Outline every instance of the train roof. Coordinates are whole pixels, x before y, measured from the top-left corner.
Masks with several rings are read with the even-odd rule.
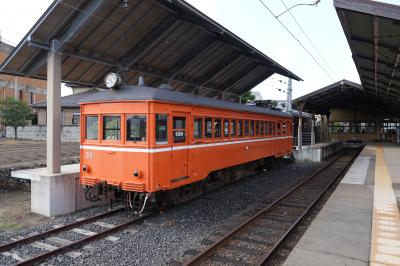
[[[145,100],[161,101],[196,106],[201,106],[238,111],[250,112],[285,117],[292,117],[289,114],[279,111],[272,110],[255,106],[250,106],[233,102],[216,99],[195,95],[174,91],[167,89],[142,86],[135,86],[129,85],[127,86],[122,86],[118,89],[111,89],[92,94],[82,99],[81,104],[90,103],[109,102]]]

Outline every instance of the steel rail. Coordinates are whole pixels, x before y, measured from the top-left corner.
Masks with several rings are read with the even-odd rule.
[[[183,264],[187,266],[192,265],[196,265],[204,259],[208,258],[212,254],[214,250],[221,246],[230,239],[238,232],[245,228],[249,224],[251,223],[260,216],[274,207],[284,199],[291,195],[295,191],[317,175],[333,164],[343,156],[341,154],[334,159],[326,165],[298,184],[290,190],[271,203],[244,222],[235,228],[231,231],[220,238],[214,243],[208,247],[199,254],[195,256],[190,260]]]
[[[357,157],[358,153],[356,153],[352,158],[341,170],[323,189],[318,195],[304,211],[289,228],[285,232],[276,242],[269,252],[263,257],[261,261],[258,265],[265,265],[268,260],[271,256],[287,237],[291,232],[300,222],[315,205],[321,198],[325,193],[338,179],[351,164],[355,159]]]
[[[56,228],[37,234],[8,243],[1,246],[0,247],[0,252],[6,251],[18,245],[27,243],[32,242],[39,239],[42,239],[50,235],[60,232],[85,224],[92,222],[99,219],[107,217],[124,209],[125,208],[120,208],[100,214],[90,217],[86,219],[74,222],[60,227]]]
[[[99,239],[101,239],[109,235],[119,231],[127,227],[140,221],[155,215],[159,212],[151,212],[138,217],[109,229],[103,231],[94,235],[90,236],[84,238],[67,245],[61,247],[45,253],[41,254],[37,256],[16,264],[14,265],[23,266],[30,266],[43,261],[53,256],[64,253],[70,250],[78,248],[84,245],[89,242]]]

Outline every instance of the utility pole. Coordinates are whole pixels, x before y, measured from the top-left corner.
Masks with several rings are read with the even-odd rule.
[[[285,112],[286,112],[290,113],[292,110],[292,79],[290,78],[288,78],[288,84],[286,101]]]

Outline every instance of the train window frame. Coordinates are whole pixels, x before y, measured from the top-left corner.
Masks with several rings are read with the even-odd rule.
[[[85,128],[85,132],[84,137],[85,141],[91,141],[95,142],[99,141],[100,137],[99,135],[100,131],[99,128],[99,124],[100,118],[99,120],[99,115],[86,115],[84,116]],[[87,135],[88,130],[87,125],[87,118],[89,117],[96,118],[97,120],[97,124],[96,129],[97,131],[96,138],[88,138],[88,133]]]
[[[204,139],[209,140],[211,140],[212,142],[214,130],[213,129],[213,118],[209,117],[205,117],[204,122]],[[211,126],[210,130],[210,134],[208,131],[208,122],[210,122],[210,126]]]
[[[154,117],[154,127],[155,131],[154,136],[154,140],[156,145],[165,145],[169,143],[169,115],[165,113],[156,113]],[[165,140],[161,141],[157,141],[157,133],[158,127],[157,120],[158,122],[157,116],[164,116],[166,117]]]
[[[204,117],[195,116],[193,119],[193,140],[196,142],[201,142],[203,140],[205,131],[204,128]],[[200,136],[196,137],[195,132],[195,127],[196,129],[195,123],[196,125],[196,119],[199,119],[200,121]]]
[[[172,118],[172,126],[173,144],[176,145],[185,145],[187,142],[187,117],[184,115],[173,115]],[[175,128],[175,119],[178,119],[176,118],[184,119],[184,124],[183,128]],[[176,132],[180,132],[178,131],[183,131],[183,135],[184,139],[181,141],[176,141],[176,137],[182,137],[176,135]]]
[[[138,113],[132,114],[130,113],[125,115],[125,141],[128,143],[146,143],[148,138],[147,136],[148,134],[148,128],[147,130],[148,124],[148,119],[147,114],[142,113]],[[143,136],[141,140],[140,139],[136,140],[137,139],[129,139],[128,137],[131,130],[129,129],[128,120],[135,117],[144,117],[145,119],[144,133],[145,133],[144,139],[143,141]],[[139,135],[141,132],[141,130],[139,130]]]
[[[122,115],[120,114],[103,114],[101,119],[102,121],[102,138],[101,136],[102,141],[109,142],[121,142],[122,140],[122,125],[121,123],[122,119]],[[114,129],[110,128],[105,128],[106,124],[105,120],[110,117],[114,118],[118,118],[119,120],[119,128]],[[119,134],[117,139],[106,139],[106,131],[109,130],[115,130],[119,131]]]
[[[223,129],[222,134],[224,139],[229,139],[230,137],[230,120],[225,118],[223,120],[222,118],[222,123]]]

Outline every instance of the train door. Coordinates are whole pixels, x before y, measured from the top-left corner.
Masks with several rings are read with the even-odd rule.
[[[187,146],[189,136],[188,135],[189,131],[188,130],[188,115],[184,113],[173,113],[172,120],[173,127],[172,128],[172,155],[173,181],[176,180],[176,182],[180,181],[188,177],[188,151]]]

